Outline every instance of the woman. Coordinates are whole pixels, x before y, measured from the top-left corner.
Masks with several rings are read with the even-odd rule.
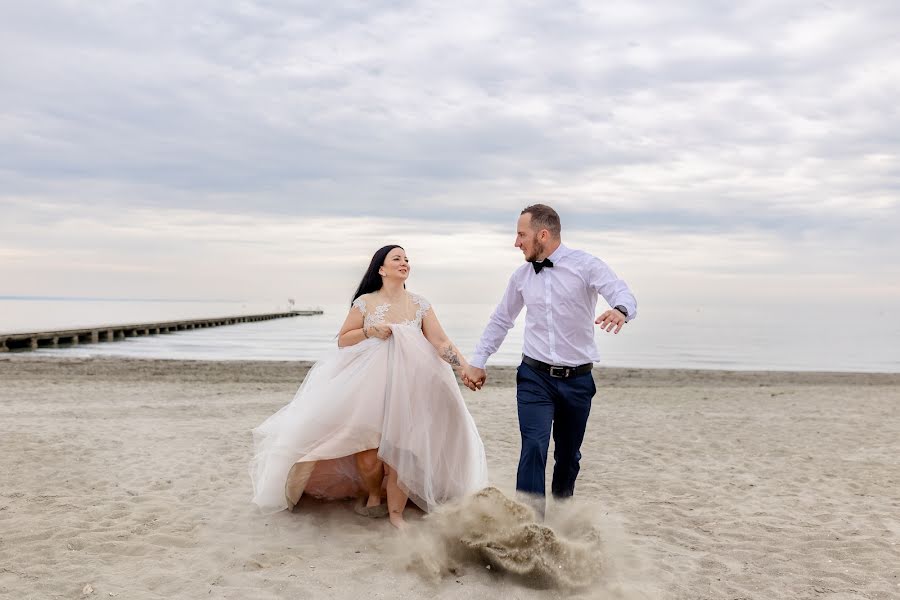
[[[451,367],[462,371],[468,364],[444,332],[427,300],[404,289],[411,268],[403,247],[390,245],[377,250],[357,290],[338,339],[338,348],[314,365],[292,401],[253,431],[255,454],[250,467],[255,503],[266,512],[292,508],[304,493],[321,498],[340,498],[364,495],[367,499],[360,512],[373,516],[383,511],[382,491],[386,489],[388,513],[393,526],[404,527],[403,512],[408,498],[427,512],[439,503],[474,492],[487,484],[487,469],[483,445],[463,400]]]

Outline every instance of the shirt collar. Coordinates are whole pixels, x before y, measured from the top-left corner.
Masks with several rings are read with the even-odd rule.
[[[547,258],[553,262],[554,264],[569,253],[569,249],[561,243],[557,249],[550,255]]]

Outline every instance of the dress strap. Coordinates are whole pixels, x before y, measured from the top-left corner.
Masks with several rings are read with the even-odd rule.
[[[431,307],[431,304],[423,297],[419,295],[410,293],[410,295],[414,303],[418,306],[415,317],[416,321],[420,323]]]

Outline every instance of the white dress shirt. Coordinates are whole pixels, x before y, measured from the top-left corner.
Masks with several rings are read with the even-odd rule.
[[[601,260],[585,252],[561,245],[548,257],[554,266],[535,273],[532,263],[525,263],[513,273],[503,297],[493,313],[469,362],[473,367],[484,368],[488,357],[497,351],[524,306],[526,310],[523,353],[532,358],[552,365],[575,366],[599,361],[599,354],[594,340],[595,316],[598,293],[611,307],[622,305],[628,312],[626,322],[635,318],[637,311],[636,300],[625,282],[617,277],[610,267]]]

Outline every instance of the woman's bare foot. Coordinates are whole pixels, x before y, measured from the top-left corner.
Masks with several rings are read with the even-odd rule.
[[[408,527],[408,523],[403,519],[402,512],[389,512],[389,518],[390,522],[393,526],[399,530],[404,530]]]

